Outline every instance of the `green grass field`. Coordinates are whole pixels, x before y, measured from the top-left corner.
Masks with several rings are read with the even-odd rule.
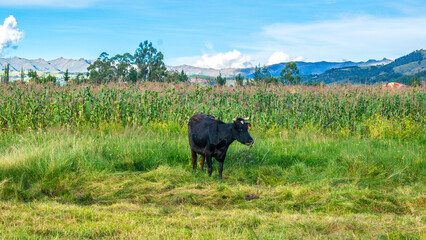
[[[263,239],[294,238],[347,238],[420,239],[424,237],[425,215],[425,140],[400,141],[396,140],[376,140],[357,138],[339,138],[308,132],[291,133],[284,131],[276,136],[271,136],[262,132],[252,132],[256,145],[251,149],[236,142],[231,146],[225,165],[223,181],[218,179],[216,162],[212,178],[199,171],[193,172],[190,163],[190,154],[184,127],[171,132],[168,126],[161,128],[152,126],[144,128],[120,128],[108,131],[74,131],[63,129],[55,129],[17,134],[3,134],[1,138],[0,187],[1,200],[0,235],[4,238],[205,238],[259,238]],[[251,200],[245,198],[254,195],[260,198]]]
[[[222,180],[218,180],[217,161],[213,162],[213,175],[209,178],[206,172],[192,171],[186,126],[186,115],[195,109],[187,108],[188,101],[197,101],[194,91],[212,91],[219,98],[214,106],[203,104],[195,106],[196,110],[204,108],[214,114],[222,105],[227,106],[225,121],[235,117],[228,100],[233,90],[188,88],[188,97],[181,103],[166,90],[157,97],[152,89],[129,90],[135,100],[141,92],[150,98],[152,104],[146,107],[136,104],[140,116],[123,107],[131,103],[125,96],[120,100],[104,100],[115,93],[114,87],[106,90],[68,89],[33,87],[17,88],[2,88],[0,112],[10,114],[1,118],[2,128],[0,132],[0,239],[207,239],[425,239],[426,161],[426,145],[424,109],[425,90],[408,89],[415,94],[395,91],[388,93],[372,89],[365,93],[352,94],[353,89],[317,88],[321,93],[315,93],[315,89],[287,89],[294,93],[267,92],[270,90],[243,89],[255,107],[271,104],[283,104],[283,110],[268,110],[272,115],[264,115],[258,110],[248,110],[241,106],[241,111],[254,112],[252,135],[256,144],[251,148],[236,142],[231,145],[226,158]],[[299,120],[301,115],[309,120],[310,109],[307,102],[298,102],[309,96],[313,103],[324,96],[329,96],[313,122]],[[338,120],[339,125],[330,125],[326,117],[333,112],[347,118]],[[99,109],[105,108],[110,102],[118,104],[103,116]],[[162,111],[153,116],[162,102],[166,109],[180,109],[174,112]],[[353,106],[347,116],[339,106]],[[281,116],[287,118],[279,123],[267,124]],[[76,108],[76,112],[66,116],[60,114]],[[282,97],[275,102],[267,96]],[[43,125],[37,125],[44,117],[53,121],[44,120]],[[75,93],[75,102],[67,99]],[[30,100],[26,106],[23,96]],[[80,99],[81,95],[94,97]],[[347,96],[347,100],[334,97]],[[410,109],[400,107],[401,102]],[[122,95],[123,89],[116,89]],[[163,117],[168,121],[158,121]]]

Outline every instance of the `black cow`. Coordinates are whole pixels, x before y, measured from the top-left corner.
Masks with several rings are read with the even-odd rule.
[[[188,132],[189,144],[191,149],[193,169],[196,170],[197,166],[197,154],[201,155],[200,165],[203,172],[205,159],[207,161],[208,173],[210,177],[212,173],[212,156],[219,162],[219,178],[222,178],[223,165],[228,148],[231,143],[236,140],[243,144],[250,146],[254,143],[254,141],[248,132],[251,126],[250,124],[245,122],[250,118],[237,118],[233,119],[233,123],[225,123],[216,119],[213,116],[200,113],[191,117],[188,123]]]

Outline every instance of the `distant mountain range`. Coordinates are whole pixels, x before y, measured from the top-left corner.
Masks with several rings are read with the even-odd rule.
[[[75,72],[82,73],[87,72],[87,67],[96,60],[89,60],[82,58],[77,60],[61,58],[53,60],[47,61],[43,59],[29,59],[14,57],[16,58],[0,58],[0,68],[4,69],[7,64],[10,64],[10,69],[13,71],[20,71],[22,68],[24,71],[33,70],[49,72],[64,72],[68,69],[69,72]],[[318,74],[322,73],[330,69],[354,66],[371,66],[388,64],[393,61],[388,59],[384,59],[379,61],[375,60],[370,60],[366,62],[353,62],[349,61],[343,62],[297,62],[297,66],[299,69],[301,75]],[[254,71],[254,68],[226,68],[222,69],[204,68],[197,67],[186,65],[182,65],[178,66],[167,66],[168,70],[177,71],[181,72],[182,70],[188,75],[200,75],[216,77],[220,74],[226,77],[231,77],[240,74],[246,77],[251,77]],[[272,75],[279,76],[280,72],[284,68],[286,63],[281,63],[268,66],[268,68]]]
[[[87,67],[95,60],[88,60],[81,58],[78,60],[60,58],[53,60],[47,61],[41,58],[37,59],[29,59],[14,57],[16,58],[0,58],[0,68],[3,70],[8,63],[10,66],[10,70],[15,71],[21,71],[22,68],[25,71],[31,70],[53,72],[59,72],[63,71],[64,72],[68,69],[69,72],[87,72]]]
[[[423,76],[421,72],[426,71],[426,50],[418,50],[393,61],[385,58],[381,60],[369,60],[365,62],[354,62],[350,61],[340,62],[328,62],[324,61],[318,62],[295,62],[298,68],[303,82],[345,83],[347,82],[356,83],[372,83],[382,81],[391,81],[399,78],[402,81],[407,80],[407,76],[413,76],[417,74]],[[87,72],[87,67],[96,60],[89,60],[82,58],[77,60],[61,58],[53,60],[47,61],[43,59],[29,59],[14,57],[16,58],[0,58],[0,68],[3,70],[8,63],[12,71],[20,71],[22,68],[24,71],[33,70],[56,73],[68,71],[72,73],[82,73]],[[215,77],[221,74],[229,79],[239,74],[245,77],[253,77],[254,68],[227,68],[223,69],[203,68],[185,65],[179,66],[167,66],[168,70],[181,72],[183,70],[187,75],[191,76],[195,75]],[[271,75],[278,77],[286,64],[286,62],[267,66]]]
[[[333,68],[319,74],[302,75],[302,82],[322,82],[326,84],[352,83],[360,83],[371,84],[385,82],[398,82],[408,84],[410,83],[412,78],[415,77],[422,81],[426,81],[426,50],[418,50],[399,58],[385,65],[369,66],[354,66],[339,68]]]
[[[320,74],[330,69],[337,68],[356,66],[371,66],[384,65],[392,62],[393,61],[385,58],[382,60],[370,60],[366,62],[354,62],[350,61],[340,62],[328,62],[324,61],[320,62],[295,62],[299,70],[301,75]],[[245,77],[253,77],[254,67],[250,68],[226,68],[222,69],[204,68],[197,67],[186,65],[179,66],[168,66],[168,69],[180,72],[182,70],[188,75],[200,75],[211,76],[215,77],[221,74],[226,77],[232,77],[240,74]],[[286,63],[280,63],[267,66],[270,73],[274,76],[280,76],[281,71],[285,67]]]

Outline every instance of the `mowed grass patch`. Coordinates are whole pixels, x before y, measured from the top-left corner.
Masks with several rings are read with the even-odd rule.
[[[419,183],[408,186],[401,186],[394,189],[389,188],[377,189],[367,188],[353,181],[341,182],[334,180],[325,180],[302,184],[294,183],[285,183],[273,185],[265,185],[261,180],[259,185],[238,182],[233,176],[223,180],[208,178],[205,174],[192,172],[178,167],[161,166],[155,170],[144,173],[129,173],[103,174],[86,178],[85,183],[74,189],[72,198],[61,198],[61,202],[68,202],[85,205],[90,204],[97,204],[108,205],[120,202],[130,202],[138,204],[147,204],[172,208],[181,205],[203,206],[211,210],[256,209],[263,212],[311,213],[325,213],[329,214],[358,213],[381,214],[387,213],[415,215],[421,215],[424,210],[424,186]],[[254,195],[257,198],[249,198]],[[85,199],[84,196],[91,196]]]
[[[424,235],[424,217],[418,217],[388,214],[377,215],[367,214],[351,214],[327,215],[314,213],[310,214],[267,213],[254,209],[213,210],[203,207],[182,204],[172,208],[146,204],[120,203],[109,205],[97,205],[85,206],[47,201],[23,203],[0,202],[2,213],[0,217],[0,230],[1,238],[8,239],[12,238],[77,239],[178,239],[186,238],[199,239],[211,238],[218,239],[291,239],[295,238],[312,239],[324,238],[329,239],[421,239]]]

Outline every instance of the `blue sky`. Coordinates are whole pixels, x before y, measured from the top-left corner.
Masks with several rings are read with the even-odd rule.
[[[12,15],[16,21],[15,27],[11,22],[9,28],[0,26],[1,57],[43,58],[49,60],[61,57],[95,59],[104,51],[111,55],[127,52],[133,53],[139,43],[149,39],[159,51],[164,53],[166,65],[186,64],[214,68],[250,66],[294,60],[315,61],[341,61],[345,60],[364,61],[369,59],[396,58],[417,49],[426,48],[426,1],[410,0],[369,1],[365,0],[353,1],[334,0],[314,1],[236,1],[228,0],[182,1],[160,0],[155,1],[117,0],[0,0],[0,24]],[[20,31],[21,35],[6,35],[16,37],[4,37],[8,30]]]

